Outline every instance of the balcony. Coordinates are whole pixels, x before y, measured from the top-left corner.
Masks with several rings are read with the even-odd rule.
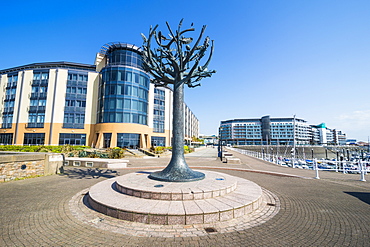
[[[45,112],[46,108],[46,106],[29,106],[28,108],[28,112]]]
[[[163,110],[164,111],[165,110],[165,106],[164,105],[154,104],[154,105],[153,109],[158,110]]]
[[[165,121],[165,117],[163,116],[158,115],[154,115],[153,118],[154,120],[161,121]]]
[[[6,89],[16,88],[17,87],[17,83],[9,83],[6,85]]]
[[[155,94],[154,97],[154,99],[163,100],[164,101],[165,100],[165,96]]]
[[[81,107],[69,106],[65,106],[64,109],[65,112],[78,113],[85,113],[86,107]]]
[[[2,112],[5,113],[13,113],[14,111],[14,107],[4,107]]]
[[[79,129],[84,129],[84,124],[82,123],[63,123],[63,124],[62,128],[66,128]]]
[[[10,94],[12,95],[6,95],[5,97],[5,101],[8,101],[15,100],[15,94]]]
[[[47,88],[48,84],[48,80],[47,79],[45,80],[33,80],[31,84],[33,86],[46,86]]]
[[[3,129],[7,129],[12,128],[12,123],[2,123],[1,128]]]
[[[28,123],[26,128],[44,128],[44,123]]]
[[[66,93],[66,95],[65,93],[66,99],[71,99],[76,100],[74,99],[86,100],[86,94],[82,94],[70,93]]]
[[[47,93],[45,92],[42,93],[38,92],[34,92],[36,93],[31,93],[29,96],[30,99],[46,99],[47,97]]]
[[[67,85],[69,87],[83,87],[87,88],[87,82],[83,81],[72,81],[68,80]]]

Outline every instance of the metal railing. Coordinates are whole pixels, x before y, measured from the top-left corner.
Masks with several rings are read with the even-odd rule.
[[[78,113],[85,113],[86,107],[82,107],[70,106],[65,106],[64,109],[65,112]]]
[[[44,128],[44,123],[28,123],[26,127],[27,128]]]
[[[246,155],[266,161],[282,166],[294,168],[314,170],[317,172],[315,178],[319,180],[319,171],[327,171],[340,172],[344,174],[360,174],[360,181],[366,181],[365,176],[370,170],[370,160],[363,160],[359,159],[351,161],[345,160],[340,161],[334,160],[316,159],[306,159],[306,160],[294,158],[283,157],[283,156],[241,149],[236,148],[228,147],[230,150]]]

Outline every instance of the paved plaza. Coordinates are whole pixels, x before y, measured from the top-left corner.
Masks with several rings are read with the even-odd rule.
[[[113,170],[76,167],[67,167],[64,174],[0,183],[0,246],[206,246],[370,246],[370,176],[366,175],[367,182],[360,182],[360,174],[346,174],[331,172],[320,172],[320,179],[314,179],[315,171],[282,167],[236,153],[233,155],[242,160],[240,165],[223,163],[216,157],[218,149],[210,147],[185,156],[190,168],[221,172],[257,183],[275,203],[269,203],[264,210],[270,211],[269,216],[254,214],[249,222],[245,221],[240,224],[231,224],[227,231],[220,224],[206,226],[214,231],[207,232],[201,225],[187,226],[173,226],[165,229],[143,224],[139,226],[103,216],[84,205],[83,199],[89,188],[95,184],[109,178],[137,171],[156,170],[163,168],[168,164],[170,157],[143,159],[130,159],[126,169]],[[195,228],[203,234],[193,234]]]

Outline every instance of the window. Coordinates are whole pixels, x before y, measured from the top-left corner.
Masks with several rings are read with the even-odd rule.
[[[28,123],[27,127],[30,128],[42,128],[44,127],[45,113],[46,112],[39,112],[35,111],[37,112],[29,112]]]
[[[32,99],[30,102],[30,106],[46,106],[46,100],[44,99]]]
[[[157,137],[153,136],[152,138],[151,136],[151,146],[155,147],[158,146],[165,146],[166,144],[166,138],[164,137]]]
[[[33,76],[33,80],[40,80],[41,78],[41,74],[39,73],[35,73]]]
[[[140,134],[126,133],[118,133],[117,136],[117,147],[119,147],[124,148],[122,147],[129,148],[136,148],[140,147]]]
[[[44,133],[25,133],[24,136],[24,140],[23,144],[26,145],[44,145],[45,135]]]
[[[13,133],[0,133],[0,145],[12,145],[13,137]]]
[[[64,133],[60,133],[59,138],[59,145],[63,145],[67,144],[72,145],[86,145],[86,134],[78,134]]]
[[[154,108],[153,112],[154,116],[153,121],[153,132],[160,133],[164,133],[165,131],[165,100],[164,102],[165,91],[162,89],[155,88],[154,93]]]
[[[84,128],[85,114],[83,113],[77,113],[73,112],[69,113],[65,112],[64,115],[63,129],[64,128],[71,128],[82,129]]]

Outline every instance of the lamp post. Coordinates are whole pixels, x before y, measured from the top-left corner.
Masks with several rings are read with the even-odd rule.
[[[222,160],[222,132],[224,128],[222,127],[220,127],[219,134],[219,138],[218,153],[218,157],[220,157],[221,162]]]

